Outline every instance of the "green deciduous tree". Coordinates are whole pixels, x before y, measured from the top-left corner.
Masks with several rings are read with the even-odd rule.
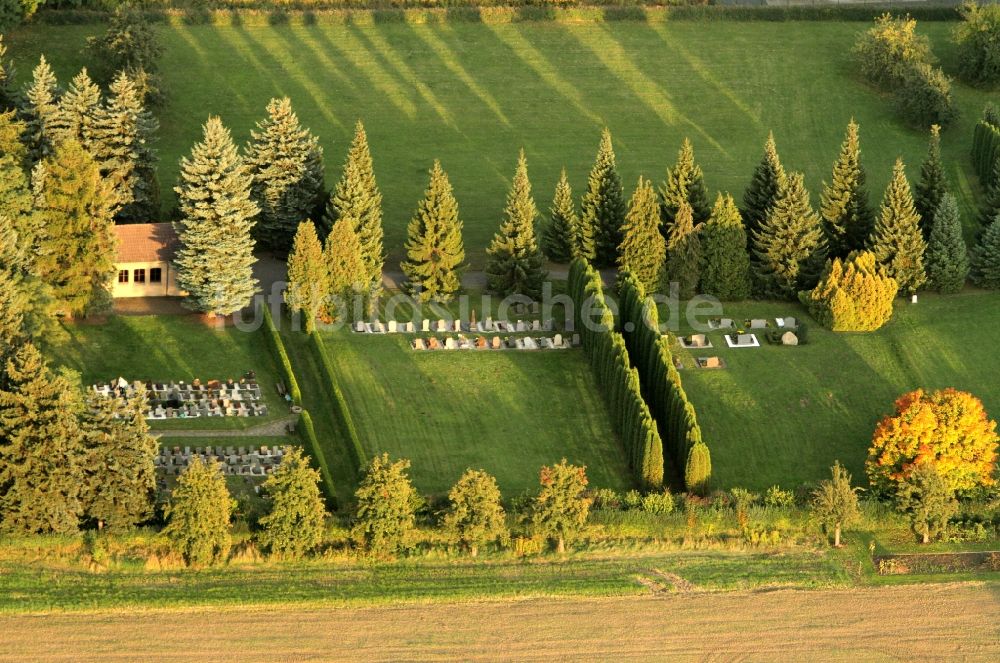
[[[198,567],[206,566],[226,561],[232,544],[230,525],[231,517],[236,504],[229,492],[219,464],[213,458],[206,463],[198,456],[194,456],[186,469],[179,477],[168,504],[164,507],[164,516],[167,522],[163,532],[176,552],[183,556],[188,565]]]
[[[260,210],[254,230],[258,243],[282,253],[289,250],[299,223],[312,215],[320,205],[324,194],[323,152],[318,139],[306,128],[302,127],[288,97],[270,100],[266,108],[267,118],[257,123],[257,131],[251,131],[251,138],[245,149],[245,161],[253,180],[251,197]]]
[[[572,196],[572,191],[566,175],[565,169],[563,169],[556,187],[549,217],[549,221],[543,232],[542,244],[545,255],[553,262],[564,264],[568,263],[581,252],[578,246],[579,219],[576,212]],[[581,239],[584,244],[593,245],[593,236]]]
[[[684,200],[677,211],[666,238],[666,279],[669,284],[677,283],[680,298],[689,299],[697,293],[702,259],[702,249],[698,229],[695,228],[692,209]]]
[[[621,229],[624,222],[626,211],[623,189],[617,169],[610,131],[606,127],[602,132],[601,140],[594,164],[588,178],[588,187],[582,198],[578,246],[582,257],[602,266],[616,265],[618,248],[621,242]],[[587,237],[594,237],[594,254],[590,255]]]
[[[252,273],[256,259],[253,252],[255,242],[251,234],[259,208],[251,199],[252,177],[232,140],[229,132],[218,117],[212,115],[205,124],[203,141],[194,146],[190,157],[182,157],[179,183],[176,188],[181,218],[176,224],[182,246],[177,253],[177,285],[188,293],[185,304],[196,311],[226,316],[246,306],[259,285]]]
[[[942,197],[932,220],[927,247],[924,259],[928,278],[928,286],[944,293],[951,294],[959,292],[963,287],[970,271],[969,254],[964,240],[959,210],[956,200],[952,194],[946,192]]]
[[[435,160],[431,170],[429,185],[408,227],[408,237],[405,247],[408,257],[400,265],[407,279],[407,289],[412,295],[423,302],[432,301],[448,302],[460,289],[460,272],[464,266],[465,254],[462,236],[462,222],[450,182],[439,161]]]
[[[677,161],[673,167],[668,170],[666,179],[660,191],[661,198],[662,230],[665,237],[669,234],[682,205],[685,201],[691,207],[695,226],[708,220],[710,213],[710,207],[707,196],[702,169],[695,161],[693,147],[689,139],[685,138],[678,153]]]
[[[300,448],[287,447],[278,467],[263,484],[264,491],[271,503],[269,513],[258,520],[261,530],[257,538],[264,548],[278,556],[296,558],[304,555],[317,547],[323,539],[327,514],[319,487],[320,473],[311,467]]]
[[[764,152],[743,195],[742,215],[748,241],[752,238],[753,234],[760,228],[777,199],[785,183],[786,175],[778,154],[772,131],[765,144]]]
[[[538,214],[532,194],[523,148],[520,153],[500,227],[487,250],[488,259],[485,271],[489,290],[503,296],[524,295],[534,300],[541,297],[542,284],[545,275],[535,233],[534,221]]]
[[[914,128],[923,129],[932,125],[949,126],[958,115],[951,90],[951,80],[942,70],[927,63],[915,63],[907,71],[902,84],[894,92],[896,106],[901,116]]]
[[[831,479],[821,481],[818,488],[813,493],[812,506],[814,515],[827,530],[833,530],[835,548],[840,546],[842,529],[857,521],[860,516],[857,494],[858,489],[851,486],[851,476],[837,461],[831,469]]]
[[[416,494],[407,474],[410,462],[404,459],[392,462],[388,454],[373,457],[356,492],[357,504],[351,535],[355,542],[365,550],[375,553],[394,553],[404,546],[406,539],[415,528],[414,499]]]
[[[87,49],[95,65],[95,72],[98,82],[105,84],[109,83],[122,71],[136,82],[142,99],[154,103],[163,103],[165,92],[159,73],[159,61],[163,52],[156,30],[139,7],[122,5],[116,8],[103,35],[87,38]]]
[[[467,549],[472,556],[476,556],[480,546],[495,541],[503,541],[509,537],[506,521],[506,515],[501,502],[501,494],[495,478],[484,471],[468,469],[448,493],[449,506],[443,520],[444,527],[457,542]]]
[[[315,328],[315,321],[324,309],[329,291],[329,272],[324,256],[323,246],[318,237],[313,223],[307,220],[300,223],[293,242],[292,250],[287,260],[288,285],[284,295],[285,302],[292,313],[301,313],[305,319],[305,331],[310,334]]]
[[[24,93],[25,102],[22,109],[23,118],[27,126],[26,133],[29,157],[32,162],[36,162],[51,154],[53,146],[51,129],[59,114],[59,107],[58,103],[61,92],[56,78],[44,56],[41,56],[39,64],[33,69],[31,82],[26,86]]]
[[[988,84],[1000,81],[1000,7],[992,3],[980,3],[969,1],[963,4],[959,11],[963,20],[953,29],[953,38],[958,47],[958,64],[961,77],[965,80],[975,84]]]
[[[876,18],[875,26],[860,35],[854,50],[864,76],[873,84],[890,88],[894,88],[901,84],[909,69],[914,63],[933,63],[934,59],[927,36],[916,34],[917,21],[908,15],[904,17],[896,17],[887,12]]]
[[[877,330],[890,320],[898,287],[896,281],[888,276],[884,267],[877,264],[874,255],[869,252],[851,253],[844,261],[836,257],[827,267],[817,286],[812,291],[801,293],[802,303],[807,306],[812,316],[829,329],[840,332],[864,332]]]
[[[919,217],[916,211],[902,160],[897,158],[893,171],[893,175],[884,195],[877,222],[869,242],[869,247],[880,263],[886,266],[888,274],[896,280],[902,293],[912,294],[926,282],[923,256],[926,249],[926,243],[920,229]]]
[[[940,154],[940,126],[932,125],[930,129],[930,135],[927,154],[921,166],[921,172],[920,179],[914,187],[914,202],[915,208],[920,217],[921,228],[924,234],[925,238],[929,239],[935,215],[938,210],[944,195],[948,193],[949,189]]]
[[[623,239],[618,251],[618,267],[620,272],[628,271],[637,279],[647,293],[658,291],[663,278],[666,256],[666,244],[660,232],[660,217],[659,202],[652,183],[640,176],[635,190],[629,202],[628,210],[623,228]]]
[[[896,495],[897,508],[908,515],[914,530],[920,535],[923,544],[929,543],[932,538],[938,536],[945,531],[950,518],[958,512],[958,502],[949,483],[937,470],[933,464],[922,464],[917,466],[899,486]]]
[[[700,280],[700,288],[702,292],[724,301],[736,301],[748,298],[751,292],[751,276],[749,255],[747,251],[747,239],[743,221],[731,195],[719,193],[708,222],[704,224],[700,232],[702,262]]]
[[[367,295],[366,275],[362,244],[354,229],[358,226],[352,217],[342,216],[334,225],[326,240],[323,259],[328,273],[327,286],[330,300],[327,313],[332,316],[336,313],[333,307],[342,301],[344,306],[344,315],[350,318],[359,307],[355,306],[353,301],[356,296]]]
[[[588,481],[585,467],[568,464],[565,458],[560,463],[542,468],[540,474],[541,490],[535,501],[532,516],[532,522],[537,532],[555,543],[557,552],[564,553],[567,541],[571,542],[583,528],[590,510],[591,501],[586,495]]]
[[[865,170],[860,160],[859,126],[851,119],[839,155],[834,165],[831,184],[824,184],[820,209],[830,257],[846,257],[849,253],[863,248],[874,226],[874,213],[869,204]]]
[[[971,276],[974,283],[980,287],[995,290],[1000,289],[1000,214],[984,231],[977,245],[973,250],[971,256]]]

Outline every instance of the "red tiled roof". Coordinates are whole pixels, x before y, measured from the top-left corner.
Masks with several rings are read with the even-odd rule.
[[[179,239],[171,223],[152,223],[148,224],[123,224],[114,226],[119,243],[118,256],[118,263],[161,262],[168,262],[173,259],[179,244]]]

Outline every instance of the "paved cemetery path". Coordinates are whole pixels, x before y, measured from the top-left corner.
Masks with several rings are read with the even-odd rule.
[[[185,437],[199,438],[208,437],[233,438],[246,437],[278,437],[287,435],[287,423],[297,420],[297,415],[289,415],[276,420],[243,429],[219,429],[197,430],[188,429],[178,430],[156,430],[152,431],[155,436],[160,437],[178,438]]]
[[[276,609],[234,609],[0,616],[0,659],[14,661],[196,661],[387,660],[510,660],[529,661],[650,660],[831,661],[907,660],[1000,661],[1000,597],[997,584],[968,583],[819,590],[786,590],[721,593],[699,592],[627,598],[559,599],[413,605],[368,608]]]

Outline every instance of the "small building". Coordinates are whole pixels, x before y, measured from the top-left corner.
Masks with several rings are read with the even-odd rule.
[[[172,223],[151,223],[147,224],[123,224],[114,226],[118,241],[117,267],[118,273],[113,286],[113,298],[123,298],[180,296],[184,294],[176,285],[176,271],[173,260],[179,245],[179,239]]]

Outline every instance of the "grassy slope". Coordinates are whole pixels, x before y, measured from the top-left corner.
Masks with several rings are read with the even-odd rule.
[[[535,486],[539,467],[564,457],[587,465],[593,485],[621,489],[630,484],[621,448],[610,427],[607,411],[581,352],[412,352],[404,335],[373,337],[342,332],[326,336],[330,356],[341,376],[341,384],[368,454],[383,452],[411,459],[414,482],[421,491],[444,493],[468,466],[493,472],[507,496]]]
[[[905,158],[913,175],[925,151],[925,136],[901,126],[888,101],[857,81],[849,52],[862,23],[681,22],[659,25],[629,22],[571,26],[546,23],[487,25],[456,22],[441,26],[386,25],[258,28],[197,26],[163,28],[163,68],[171,101],[161,114],[161,187],[169,206],[180,156],[188,153],[208,113],[220,114],[242,143],[272,96],[290,95],[304,123],[322,137],[331,184],[336,179],[356,118],[365,120],[385,201],[386,242],[392,266],[401,252],[406,223],[425,186],[430,160],[439,156],[453,180],[466,224],[466,239],[472,261],[481,265],[484,249],[496,227],[519,146],[525,146],[538,199],[546,209],[561,166],[566,166],[577,194],[581,193],[603,124],[611,127],[624,183],[629,191],[640,173],[661,180],[683,137],[692,138],[710,188],[742,192],[769,129],[774,129],[781,154],[788,168],[804,171],[816,200],[850,116],[859,120],[873,195],[880,195],[897,154]],[[8,40],[23,80],[44,51],[64,83],[86,62],[79,52],[87,36],[99,32],[99,26],[38,26],[21,29]],[[990,95],[955,85],[962,118],[944,137],[944,152],[953,186],[968,205],[975,185],[966,162],[972,126]],[[946,70],[954,71],[954,54],[947,35],[953,24],[923,23],[919,29],[930,37]]]
[[[794,348],[767,346],[757,349],[727,349],[721,333],[709,333],[715,349],[696,353],[700,356],[719,355],[729,364],[726,370],[683,371],[684,384],[697,409],[700,421],[713,452],[713,479],[717,487],[744,486],[761,490],[775,483],[788,487],[824,476],[836,458],[846,465],[858,483],[864,483],[863,464],[876,421],[892,411],[892,403],[901,393],[920,387],[931,389],[952,386],[978,394],[993,417],[1000,415],[1000,389],[995,377],[1000,370],[1000,354],[996,350],[997,329],[1000,325],[1000,298],[994,294],[972,293],[949,297],[923,295],[917,307],[900,300],[893,320],[879,332],[868,334],[835,334],[810,324],[808,345]],[[798,304],[752,303],[725,306],[725,315],[738,319],[792,315],[804,320],[807,314]]]

